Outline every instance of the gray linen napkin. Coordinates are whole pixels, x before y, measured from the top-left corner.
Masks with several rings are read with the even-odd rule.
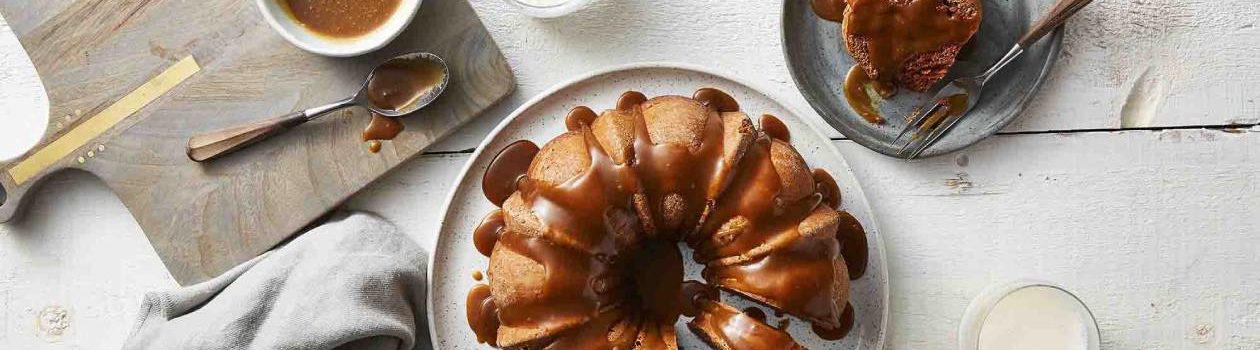
[[[146,294],[135,327],[123,349],[409,349],[428,346],[425,303],[427,252],[389,223],[368,213],[344,214],[296,238],[287,244],[251,260],[213,279],[196,285]]]

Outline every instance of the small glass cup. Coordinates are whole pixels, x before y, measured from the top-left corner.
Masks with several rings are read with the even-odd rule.
[[[992,337],[986,340],[984,335],[986,326],[998,327],[1007,326],[1009,331],[1011,324],[1001,324],[1001,316],[991,319],[1000,306],[1007,317],[1017,312],[1023,312],[1024,316],[1045,317],[1052,314],[1065,315],[1076,318],[1079,323],[1081,340],[1080,349],[1089,350],[1100,350],[1100,336],[1096,320],[1092,312],[1081,299],[1063,287],[1049,282],[1032,280],[1019,280],[1013,282],[991,286],[974,299],[965,311],[959,327],[959,350],[993,350],[984,347],[986,343],[1003,337]],[[1029,325],[1015,325],[1016,332],[1046,331]],[[1032,312],[1026,308],[1032,300],[1044,307],[1037,312]],[[1044,306],[1049,304],[1043,302],[1052,302],[1063,308],[1047,312]],[[1031,300],[1034,293],[1041,293]],[[991,331],[998,332],[998,328],[992,328]],[[1003,344],[998,347],[1009,347]],[[1076,337],[1060,337],[1063,339]]]

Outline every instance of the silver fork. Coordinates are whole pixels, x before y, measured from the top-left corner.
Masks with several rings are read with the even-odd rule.
[[[950,131],[979,101],[984,84],[1011,62],[1017,58],[1030,46],[1061,25],[1068,19],[1093,0],[1058,0],[1046,15],[1033,24],[1010,51],[987,70],[979,75],[955,79],[936,92],[933,97],[914,110],[908,120],[906,126],[899,134],[892,144],[901,144],[906,137],[910,136],[902,145],[898,152],[899,156],[909,159],[917,158],[921,153],[932,146]],[[965,102],[959,103],[965,96]]]

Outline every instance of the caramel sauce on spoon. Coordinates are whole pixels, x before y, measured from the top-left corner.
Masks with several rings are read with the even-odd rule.
[[[409,106],[436,88],[445,77],[445,71],[439,63],[424,59],[413,59],[403,60],[391,60],[376,68],[367,86],[368,100],[375,106],[382,109],[399,110]]]
[[[384,110],[405,110],[424,96],[433,92],[436,87],[443,82],[446,73],[440,64],[424,59],[398,59],[388,61],[375,69],[367,85],[368,100],[372,105]],[[368,142],[369,152],[378,153],[382,146],[381,141],[394,140],[406,126],[396,118],[383,116],[373,113],[370,122],[361,135],[362,140]]]

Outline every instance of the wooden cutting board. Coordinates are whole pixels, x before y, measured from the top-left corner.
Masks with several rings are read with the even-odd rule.
[[[515,81],[504,57],[468,3],[462,0],[426,0],[408,30],[379,52],[356,58],[326,58],[299,50],[270,29],[251,0],[0,0],[0,10],[31,57],[48,93],[51,113],[44,140],[22,158],[0,164],[0,184],[3,188],[0,222],[14,218],[24,197],[32,194],[44,176],[66,169],[78,169],[97,175],[117,194],[138,222],[177,282],[187,285],[207,279],[276,245],[400,163],[420,153],[428,145],[474,117],[512,91]],[[184,151],[189,136],[329,102],[353,94],[372,66],[397,53],[425,50],[443,57],[451,67],[450,87],[434,104],[404,119],[406,130],[377,154],[369,152],[358,136],[370,117],[359,108],[339,112],[218,160],[201,164],[189,160]]]

